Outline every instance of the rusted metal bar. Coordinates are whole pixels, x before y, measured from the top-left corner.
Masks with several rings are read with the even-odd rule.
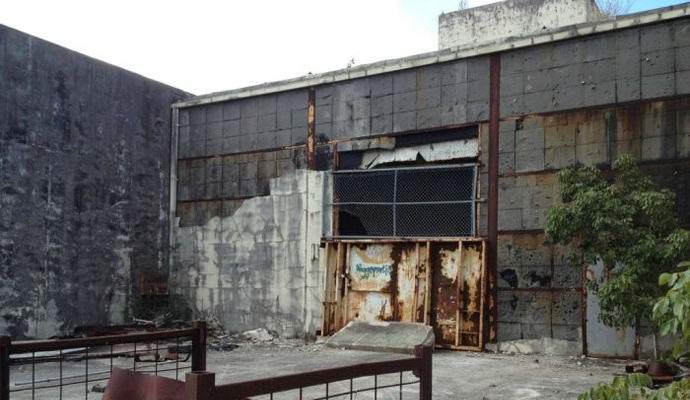
[[[193,321],[193,328],[194,332],[192,336],[192,362],[191,360],[192,368],[192,372],[201,372],[206,371],[206,361],[207,339],[207,327],[205,321],[195,320],[197,321]]]
[[[486,301],[486,242],[482,240],[482,257],[480,277],[481,282],[480,285],[480,302],[479,333],[479,349],[483,351],[485,342],[487,338],[485,330],[486,322],[485,324],[486,313],[485,311],[487,307]]]
[[[464,275],[463,264],[464,260],[463,247],[463,243],[461,240],[458,244],[459,258],[458,267],[456,273],[456,294],[457,298],[456,321],[456,325],[455,346],[459,346],[462,345],[462,336],[464,317]]]
[[[490,99],[489,122],[489,146],[488,153],[489,157],[488,166],[488,239],[489,249],[488,253],[489,277],[490,288],[497,288],[497,270],[498,222],[498,193],[499,139],[500,104],[500,53],[490,55]],[[498,311],[495,300],[491,311],[492,316],[490,330],[495,333],[491,339],[496,339]],[[490,295],[495,297],[495,291],[490,290]]]
[[[583,355],[589,355],[588,345],[587,324],[588,323],[587,316],[587,273],[587,269],[584,263],[584,257],[580,257],[580,262],[582,274],[581,278],[582,292],[581,297],[582,301],[581,310],[581,320],[582,342],[582,351]]]
[[[431,280],[433,275],[432,274],[431,247],[431,242],[427,240],[426,245],[426,252],[425,283],[424,313],[424,325],[431,325],[431,291],[433,286]]]
[[[420,359],[421,364],[419,370],[419,376],[420,380],[419,387],[420,400],[431,400],[433,396],[432,393],[432,361],[433,347],[417,346],[415,349],[415,354],[418,359]]]
[[[9,358],[10,354],[11,338],[7,336],[2,336],[0,339],[0,400],[9,400],[9,389],[10,371]]]
[[[186,373],[185,378],[185,400],[212,400],[216,398],[215,374],[206,372],[192,372],[190,373]],[[238,398],[228,394],[225,398],[231,399]]]
[[[378,244],[391,243],[404,243],[417,242],[421,243],[426,242],[456,242],[460,241],[467,242],[480,242],[486,239],[485,238],[479,237],[405,237],[386,237],[368,238],[344,236],[342,237],[326,237],[322,239],[322,242],[327,243],[374,243]]]
[[[316,137],[315,130],[316,132],[315,93],[315,88],[310,88],[308,92],[307,122],[307,154],[308,168],[312,170],[316,169]]]
[[[132,334],[103,336],[99,337],[66,339],[57,339],[33,341],[22,341],[12,342],[9,348],[10,354],[28,353],[30,352],[60,350],[75,348],[126,343],[143,342],[165,339],[171,339],[181,337],[192,337],[196,329],[192,328],[190,329],[164,330],[165,331]]]
[[[311,386],[320,385],[330,382],[343,381],[362,377],[395,373],[402,371],[420,371],[423,377],[431,378],[431,353],[423,353],[423,358],[413,357],[396,360],[374,362],[321,370],[244,382],[216,386],[215,396],[220,399],[239,399],[271,393],[287,391]],[[430,388],[431,382],[427,382]]]

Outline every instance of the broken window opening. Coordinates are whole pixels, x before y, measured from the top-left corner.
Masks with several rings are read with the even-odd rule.
[[[369,170],[334,171],[334,200],[333,205],[337,211],[338,223],[336,237],[466,237],[475,235],[476,181],[476,164],[442,165],[415,167],[384,168]]]

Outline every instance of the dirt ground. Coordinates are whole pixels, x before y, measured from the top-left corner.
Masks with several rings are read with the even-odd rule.
[[[441,351],[436,351],[433,360],[433,398],[438,400],[463,399],[493,400],[498,399],[575,399],[579,393],[600,382],[610,381],[614,375],[623,372],[624,362],[574,357],[565,357],[538,355],[518,355]],[[276,343],[244,344],[231,351],[219,351],[209,350],[207,360],[208,369],[216,373],[216,382],[220,384],[275,376],[394,356],[387,354],[330,349],[318,344],[305,345],[297,341],[282,340]],[[63,392],[63,399],[101,399],[102,393],[93,391],[93,384],[68,386]],[[378,395],[378,399],[417,399],[417,385],[408,386],[402,391],[394,387]],[[31,380],[31,369],[25,366],[12,368],[12,382]],[[33,372],[37,378],[44,378],[57,374],[57,366],[44,364]],[[65,363],[62,370],[65,376],[83,373],[83,363]],[[95,360],[90,362],[90,372],[108,370],[108,360]],[[305,399],[325,396],[325,387],[318,387],[304,392]],[[35,399],[59,399],[53,388],[53,392],[41,391],[34,394]],[[400,376],[381,376],[377,384],[397,383]],[[330,395],[347,389],[348,383],[330,385]],[[12,394],[11,399],[32,399],[31,391]],[[363,379],[355,382],[355,388],[369,386],[373,383]],[[360,400],[374,397],[362,392],[352,398]],[[129,361],[125,359],[116,361],[126,366]],[[404,381],[415,379],[409,374],[404,377]],[[275,399],[296,397],[274,396]],[[345,396],[332,398],[351,398]]]

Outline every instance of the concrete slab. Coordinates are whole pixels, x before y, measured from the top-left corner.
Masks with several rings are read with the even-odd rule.
[[[413,354],[416,346],[421,345],[432,346],[435,341],[432,327],[421,324],[400,322],[374,322],[352,321],[325,342],[328,347],[352,350],[387,352]]]

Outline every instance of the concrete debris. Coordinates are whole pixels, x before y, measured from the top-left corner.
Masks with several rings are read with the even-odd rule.
[[[353,321],[327,340],[326,345],[330,347],[343,349],[384,352],[407,353],[414,353],[415,347],[419,345],[431,346],[435,343],[433,327],[417,323],[397,322],[375,322]]]
[[[103,384],[96,384],[94,385],[93,385],[90,391],[92,392],[99,393],[104,393],[106,389],[106,386]]]
[[[255,342],[270,342],[277,338],[278,334],[274,331],[270,331],[264,328],[260,328],[256,329],[243,332],[241,335],[242,338]]]

